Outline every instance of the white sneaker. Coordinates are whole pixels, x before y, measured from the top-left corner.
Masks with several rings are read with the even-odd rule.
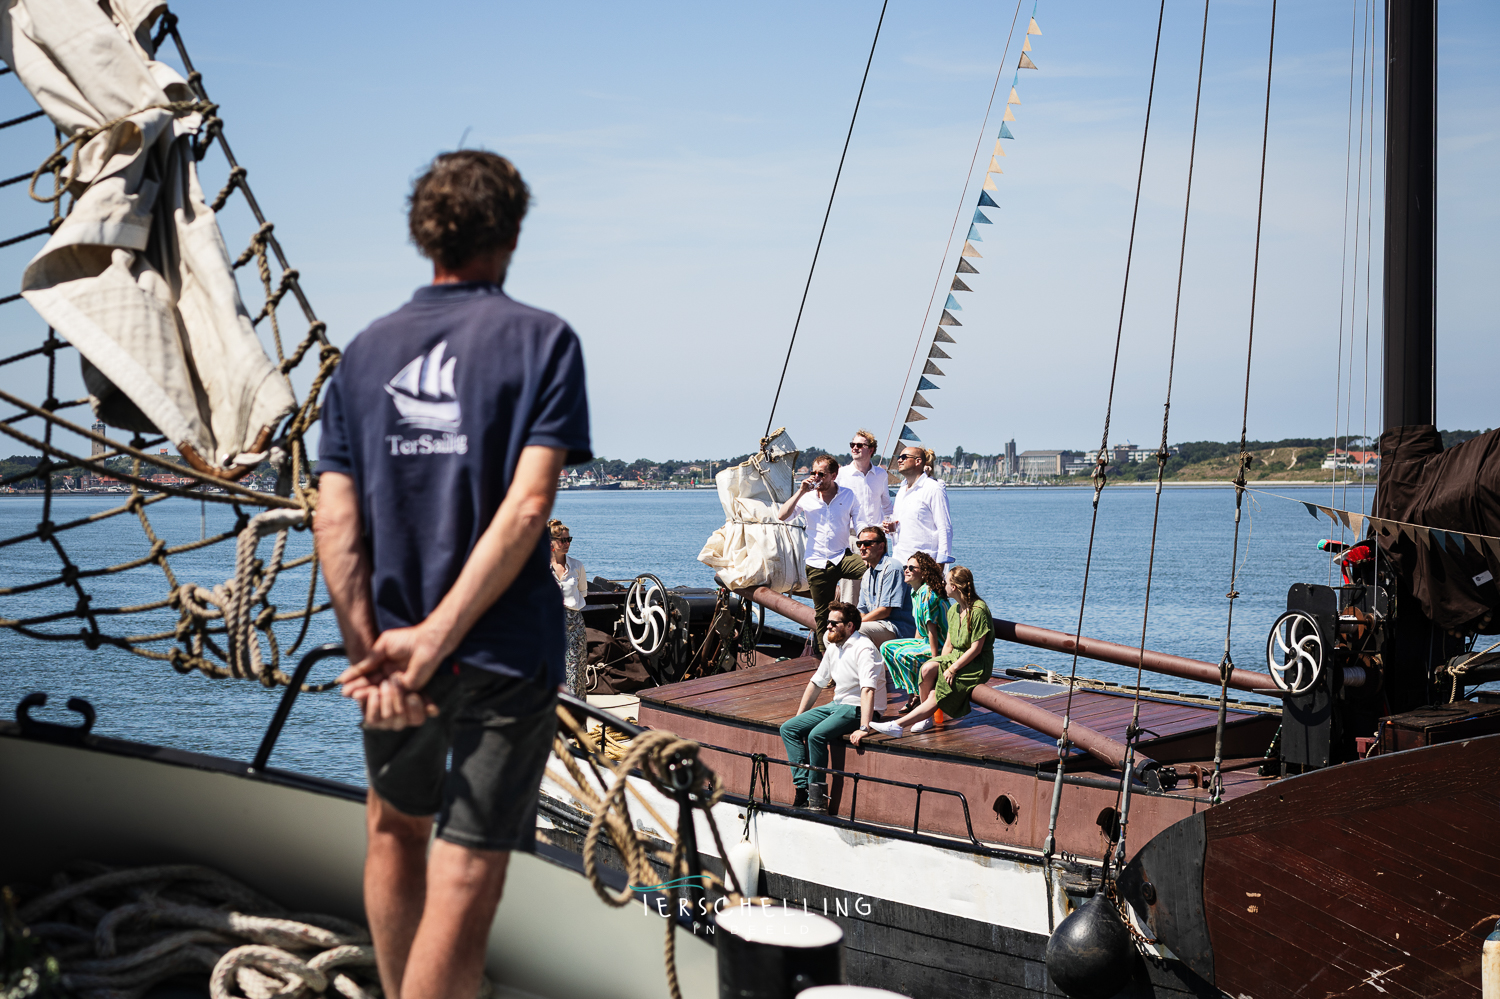
[[[911,734],[917,734],[932,729],[934,726],[933,720],[929,718],[920,721],[914,724],[911,729]]]
[[[900,737],[902,734],[902,728],[896,721],[890,721],[886,722],[871,722],[870,727],[872,730],[880,734],[892,737]]]

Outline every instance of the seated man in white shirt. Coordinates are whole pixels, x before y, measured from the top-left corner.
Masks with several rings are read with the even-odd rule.
[[[902,564],[916,551],[924,551],[941,566],[954,562],[952,553],[953,531],[945,486],[926,473],[933,458],[931,453],[917,446],[905,446],[895,458],[896,471],[905,479],[894,498],[892,517],[882,524],[887,533],[895,533],[892,555]]]
[[[866,572],[866,564],[848,549],[848,539],[855,533],[855,498],[851,490],[837,485],[838,463],[831,455],[821,455],[812,462],[812,472],[778,512],[779,519],[786,522],[799,513],[804,517],[806,575],[814,607],[815,625],[812,636],[814,653],[820,657],[824,651],[823,633],[829,605],[835,598],[839,580],[861,578]]]
[[[879,720],[887,705],[885,672],[875,644],[858,631],[861,621],[859,611],[851,604],[835,601],[828,606],[826,630],[827,650],[803,694],[797,714],[780,727],[796,787],[794,806],[827,812],[826,773],[806,769],[803,764],[824,768],[828,766],[828,743],[857,730],[868,732],[873,721]],[[822,688],[834,686],[834,697],[830,704],[812,708]]]

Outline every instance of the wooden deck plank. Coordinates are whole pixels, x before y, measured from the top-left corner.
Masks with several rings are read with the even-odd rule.
[[[736,670],[726,673],[640,690],[641,699],[662,703],[674,703],[702,693],[756,684],[765,680],[805,671],[810,674],[817,666],[817,659],[806,657],[753,668],[748,670]]]

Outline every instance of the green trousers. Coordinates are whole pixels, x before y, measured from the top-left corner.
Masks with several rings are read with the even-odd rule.
[[[859,728],[860,706],[844,704],[829,704],[813,708],[788,720],[779,728],[792,768],[794,785],[805,789],[810,782],[826,786],[826,773],[806,769],[803,764],[826,768],[828,764],[828,744]]]
[[[841,560],[835,561],[824,567],[806,566],[806,574],[815,612],[815,631],[813,637],[813,644],[816,655],[820,657],[824,654],[824,635],[828,612],[828,605],[835,599],[838,583],[845,579],[860,579],[868,570],[862,558],[846,550]]]

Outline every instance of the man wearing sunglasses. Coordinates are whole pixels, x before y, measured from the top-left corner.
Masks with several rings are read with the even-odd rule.
[[[877,452],[877,442],[872,432],[862,428],[853,434],[849,443],[851,462],[840,469],[837,479],[839,485],[849,489],[855,496],[855,521],[857,525],[878,525],[892,514],[892,501],[890,496],[888,475],[885,468],[873,462]],[[862,580],[854,579],[841,582],[838,591],[839,599],[859,605]]]
[[[834,602],[828,607],[826,628],[827,650],[803,693],[797,714],[780,727],[796,789],[793,806],[827,812],[826,773],[806,769],[803,765],[825,768],[829,766],[828,744],[856,730],[870,732],[871,723],[880,719],[887,706],[885,671],[875,645],[858,630],[862,622],[858,610],[846,602]],[[831,704],[813,707],[821,691],[832,685],[835,692]]]
[[[903,563],[887,555],[886,535],[879,526],[871,525],[861,528],[856,544],[857,553],[868,569],[863,581],[864,594],[857,605],[862,619],[860,631],[878,647],[888,641],[915,637],[915,620],[913,615],[911,591],[904,578]]]
[[[798,491],[784,503],[778,513],[780,521],[787,521],[799,513],[804,517],[806,575],[814,606],[815,624],[813,643],[815,654],[821,656],[824,651],[824,631],[830,602],[834,600],[839,580],[858,578],[866,572],[865,562],[848,549],[848,540],[856,531],[854,493],[836,483],[840,464],[830,455],[821,455],[812,462],[812,473],[802,482]]]
[[[941,566],[954,562],[952,553],[953,531],[945,485],[925,473],[931,455],[919,446],[905,446],[895,457],[895,468],[904,480],[894,499],[892,516],[881,525],[886,531],[895,533],[893,556],[903,563],[916,551],[926,552]]]

